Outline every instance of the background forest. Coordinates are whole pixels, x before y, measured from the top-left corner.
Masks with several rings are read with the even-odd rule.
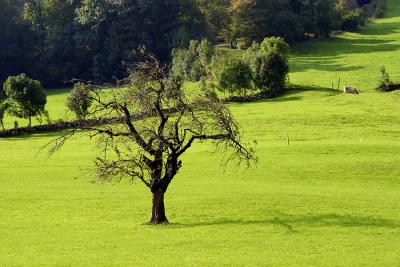
[[[376,13],[379,9],[379,1],[363,0],[266,0],[262,1],[250,0],[80,0],[0,0],[0,84],[9,76],[24,73],[33,78],[39,80],[47,87],[62,87],[72,79],[93,80],[99,82],[109,82],[124,77],[130,64],[138,60],[137,49],[141,44],[164,61],[170,61],[172,49],[187,47],[191,39],[207,38],[216,44],[223,43],[242,48],[250,45],[253,40],[260,41],[267,36],[280,36],[290,43],[306,40],[311,37],[328,37],[333,30],[356,30],[377,4]]]

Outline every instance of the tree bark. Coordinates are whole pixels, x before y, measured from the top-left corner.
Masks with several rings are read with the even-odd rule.
[[[164,192],[162,189],[156,190],[158,191],[153,192],[152,201],[152,216],[150,221],[149,224],[164,224],[168,223],[168,221],[165,214],[164,197]]]

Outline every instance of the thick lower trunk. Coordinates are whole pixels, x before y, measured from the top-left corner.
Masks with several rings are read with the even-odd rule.
[[[152,215],[151,219],[149,223],[152,224],[164,224],[168,223],[168,221],[165,214],[164,197],[164,191],[160,189],[159,191],[153,192],[152,203]]]

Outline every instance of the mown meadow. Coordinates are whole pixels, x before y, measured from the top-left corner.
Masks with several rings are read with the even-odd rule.
[[[0,266],[396,266],[400,265],[400,168],[400,92],[386,94],[375,92],[380,67],[384,64],[394,80],[400,80],[400,6],[396,0],[389,0],[389,12],[385,18],[375,21],[357,33],[338,34],[333,39],[312,41],[296,46],[291,61],[290,81],[296,88],[279,98],[243,104],[230,104],[230,108],[242,127],[247,140],[257,139],[258,166],[247,170],[231,164],[224,168],[222,155],[215,154],[207,145],[198,145],[184,156],[183,168],[166,194],[166,210],[170,225],[153,227],[142,224],[150,219],[151,195],[140,182],[103,184],[94,182],[88,169],[98,152],[94,142],[84,135],[71,141],[58,153],[51,157],[41,148],[60,134],[56,133],[0,139]],[[67,90],[50,91],[48,108],[53,119],[65,118],[65,101]],[[342,85],[354,86],[360,89],[361,95],[345,95],[336,89],[339,77]]]

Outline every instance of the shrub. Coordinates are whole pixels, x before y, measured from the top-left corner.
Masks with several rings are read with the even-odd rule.
[[[381,75],[380,79],[378,83],[378,87],[377,87],[379,91],[386,91],[390,83],[390,78],[388,73],[387,72],[385,67],[383,65],[380,70]]]
[[[3,101],[1,102],[0,100],[0,125],[3,131],[4,130],[5,130],[3,119],[4,121],[4,118],[5,114],[9,106],[8,102],[7,101]]]
[[[205,71],[210,64],[213,56],[214,56],[215,52],[215,48],[213,44],[207,39],[203,39],[198,46],[197,49],[198,58]]]
[[[205,76],[209,71],[209,67],[211,63],[213,57],[215,53],[215,49],[211,42],[206,39],[201,40],[203,41],[191,40],[188,49],[174,49],[172,53],[172,72],[174,76],[182,80],[199,81],[201,77]]]
[[[243,55],[243,59],[246,61],[251,61],[251,59],[259,55],[260,53],[260,44],[255,41],[253,41],[250,47],[249,47],[244,51]]]
[[[383,92],[388,92],[400,89],[400,83],[395,83],[391,81],[389,75],[384,66],[382,66],[380,70],[381,75],[380,79],[378,83],[377,90]]]
[[[243,60],[248,64],[252,71],[253,81],[253,86],[258,89],[260,89],[265,92],[271,92],[274,96],[284,90],[287,77],[289,71],[288,58],[290,51],[289,45],[280,37],[268,37],[270,38],[265,38],[261,44],[254,42],[251,47],[249,47],[243,55]]]
[[[250,47],[243,53],[242,57],[243,61],[247,63],[251,69],[253,73],[255,72],[256,62],[257,58],[262,55],[261,54],[260,49],[260,45],[256,42],[254,41]]]
[[[5,113],[8,107],[8,103],[6,101],[6,96],[4,91],[2,87],[0,89],[0,125],[3,130],[5,129],[4,126],[3,120],[5,115]]]
[[[243,37],[242,38],[238,38],[236,42],[237,42],[237,47],[242,50],[244,50],[248,49],[251,45],[251,40],[247,38]]]
[[[191,65],[190,73],[189,74],[187,78],[187,80],[194,81],[199,81],[201,78],[202,77],[206,75],[206,72],[203,66],[199,60],[197,58]]]
[[[73,88],[70,93],[70,94],[67,99],[67,105],[68,109],[72,111],[79,119],[85,119],[89,113],[89,109],[93,101],[91,94],[90,88],[86,85],[82,83],[75,83]]]
[[[364,25],[364,18],[362,9],[357,8],[359,9],[346,10],[342,16],[341,19],[341,30],[346,31],[354,31],[358,29],[360,25]]]
[[[287,59],[290,53],[290,48],[287,42],[281,37],[268,37],[264,39],[260,45],[260,49],[262,53],[266,54],[271,51],[274,50],[285,57]]]
[[[279,54],[276,50],[272,50],[265,55],[258,56],[255,62],[254,76],[253,81],[255,87],[265,92],[270,92],[274,95],[276,95],[284,90],[287,77],[289,71],[289,67],[287,59],[280,52]]]
[[[26,74],[19,74],[21,75],[8,77],[4,85],[4,90],[6,95],[9,99],[9,106],[8,110],[11,114],[16,116],[20,118],[24,118],[29,120],[29,126],[31,126],[31,118],[35,116],[41,116],[45,114],[45,105],[47,101],[45,91],[42,86],[40,82],[35,80],[30,79]]]
[[[192,66],[195,59],[195,56],[190,49],[174,49],[172,53],[172,72],[174,76],[183,80],[190,80]]]
[[[218,82],[218,86],[220,90],[229,92],[230,94],[234,93],[238,93],[245,96],[247,90],[251,88],[252,76],[252,72],[248,64],[241,60],[233,60],[228,62],[223,67],[217,78]]]
[[[196,54],[198,50],[198,48],[200,44],[201,43],[197,40],[190,40],[189,45],[189,50],[194,54]]]

